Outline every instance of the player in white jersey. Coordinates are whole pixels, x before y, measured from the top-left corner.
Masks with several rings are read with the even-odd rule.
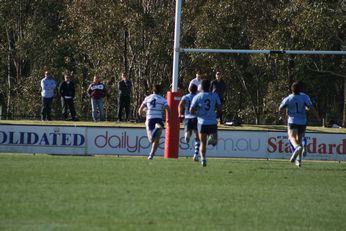
[[[306,108],[309,108],[313,113],[317,120],[321,120],[318,115],[317,112],[313,106],[309,96],[301,92],[301,83],[297,82],[294,82],[291,87],[292,94],[283,99],[279,107],[279,110],[282,111],[287,108],[288,120],[288,138],[294,149],[294,151],[290,159],[291,162],[296,164],[299,168],[301,165],[301,156],[303,148],[302,147],[302,137],[304,137],[307,123]]]
[[[184,119],[184,131],[185,135],[184,139],[187,144],[190,142],[190,138],[192,134],[193,131],[195,135],[195,152],[193,158],[194,161],[198,161],[198,157],[200,142],[198,137],[197,124],[197,119],[196,115],[191,114],[189,110],[192,100],[196,94],[197,92],[197,86],[193,83],[189,88],[189,94],[184,95],[179,103],[178,109],[179,117]]]
[[[201,84],[202,92],[199,93],[193,98],[190,109],[190,112],[197,115],[198,125],[198,133],[201,144],[200,149],[201,163],[203,167],[206,166],[206,154],[207,136],[208,138],[208,144],[215,146],[217,143],[217,129],[216,110],[219,115],[221,112],[221,102],[219,96],[215,93],[209,92],[210,86],[210,80],[202,80]]]
[[[159,144],[160,136],[161,138],[162,129],[164,128],[163,117],[162,113],[166,110],[168,114],[167,122],[170,117],[170,110],[168,106],[168,103],[166,99],[160,95],[161,93],[161,85],[155,85],[153,90],[153,94],[150,95],[145,98],[138,111],[139,115],[143,115],[142,114],[146,108],[146,127],[148,139],[152,146],[149,154],[148,159],[151,160],[155,154]]]

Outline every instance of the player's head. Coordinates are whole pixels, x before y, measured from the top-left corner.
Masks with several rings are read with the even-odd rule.
[[[294,82],[291,86],[291,90],[293,94],[294,93],[296,95],[298,95],[300,93],[301,89],[301,83],[298,81]]]
[[[201,81],[201,87],[204,92],[208,92],[210,87],[210,81],[205,79]]]
[[[196,94],[197,92],[198,87],[194,84],[191,84],[190,88],[189,86],[189,92],[193,94]]]
[[[162,90],[162,89],[161,85],[157,84],[155,86],[154,84],[153,91],[155,94],[161,94]]]

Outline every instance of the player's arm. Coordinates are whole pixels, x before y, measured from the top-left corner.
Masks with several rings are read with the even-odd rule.
[[[138,114],[141,116],[144,111],[144,110],[146,106],[143,102],[138,110]]]
[[[178,109],[178,113],[179,117],[183,117],[184,116],[185,108],[185,102],[186,101],[182,100],[179,102]]]

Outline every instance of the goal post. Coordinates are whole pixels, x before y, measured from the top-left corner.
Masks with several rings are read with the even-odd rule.
[[[168,121],[167,126],[165,133],[165,137],[164,158],[178,158],[179,146],[179,137],[180,123],[178,115],[178,105],[180,101],[180,95],[178,91],[179,62],[180,48],[180,32],[181,10],[181,0],[176,0],[175,20],[174,43],[173,65],[172,78],[172,87],[171,92],[167,92],[167,99],[168,103],[171,113],[171,115]],[[166,120],[168,117],[166,115]]]
[[[173,64],[172,79],[172,87],[171,91],[167,92],[167,96],[168,102],[171,112],[171,118],[167,122],[167,128],[165,134],[165,141],[164,158],[178,158],[179,146],[179,138],[180,122],[178,116],[178,106],[181,96],[178,91],[179,62],[180,53],[224,53],[247,54],[262,54],[295,55],[346,55],[346,51],[339,51],[317,50],[257,50],[235,49],[207,49],[199,48],[195,49],[191,48],[180,48],[180,35],[181,13],[181,0],[176,0],[175,19],[174,44]]]

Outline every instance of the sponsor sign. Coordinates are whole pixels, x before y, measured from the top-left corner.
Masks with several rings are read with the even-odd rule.
[[[86,154],[86,145],[85,128],[46,126],[18,126],[0,125],[0,152],[13,152],[36,153],[59,154],[82,155]]]
[[[141,155],[148,155],[151,147],[146,135],[145,128],[116,128],[94,127],[75,127],[53,126],[16,126],[0,125],[0,152],[13,152],[82,155],[132,155],[136,156]],[[289,146],[286,132],[260,131],[236,131],[218,130],[218,145],[214,147],[212,146],[207,146],[207,157],[214,157],[264,158],[283,159],[288,159],[291,155],[291,151]],[[318,133],[306,133],[307,143],[306,147],[308,153],[305,159],[324,160],[346,160],[346,134]],[[193,156],[195,144],[194,136],[193,134],[188,144],[184,143],[184,132],[181,128],[179,142],[179,156]],[[163,156],[164,151],[165,131],[162,134],[156,155]]]

